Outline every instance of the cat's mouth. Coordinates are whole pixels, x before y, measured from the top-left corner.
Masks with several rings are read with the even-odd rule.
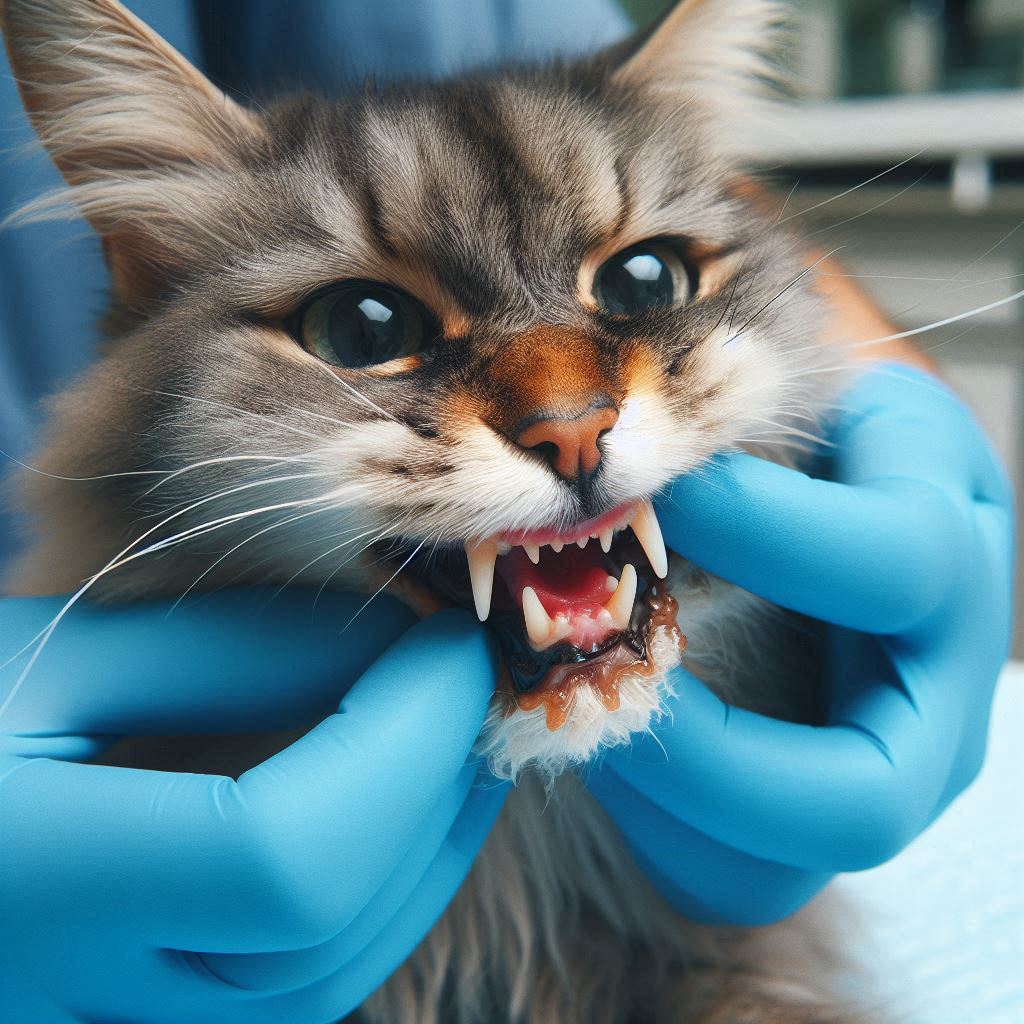
[[[659,523],[649,501],[635,501],[570,528],[502,532],[487,538],[466,541],[463,552],[453,549],[413,559],[407,568],[414,578],[451,602],[476,609],[478,617],[492,628],[499,642],[507,675],[510,708],[528,711],[544,706],[548,728],[557,729],[566,721],[578,685],[592,685],[608,712],[618,709],[619,680],[626,674],[652,674],[649,645],[656,628],[665,627],[680,645],[686,644],[676,622],[677,605],[660,582],[668,574],[668,558]]]

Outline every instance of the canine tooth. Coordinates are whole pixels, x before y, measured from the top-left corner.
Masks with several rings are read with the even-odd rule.
[[[549,645],[557,642],[568,637],[571,631],[571,626],[568,618],[564,613],[559,613],[553,621],[553,633],[549,638]]]
[[[586,537],[582,537],[577,540],[576,545],[581,549],[585,548],[590,538],[587,535]]]
[[[639,503],[631,524],[632,529],[645,553],[656,575],[662,579],[667,576],[668,568],[667,554],[661,529],[650,501],[646,500]]]
[[[523,544],[522,547],[533,564],[538,564],[540,559],[540,550],[538,545],[532,544]]]
[[[467,542],[465,546],[475,607],[480,621],[484,621],[488,618],[492,596],[494,568],[498,552],[498,544],[492,540],[485,539],[477,542]]]
[[[613,529],[609,527],[601,530],[599,535],[601,548],[604,553],[609,553],[613,538]]]
[[[563,542],[559,540],[554,541],[550,542],[550,546],[554,552],[558,553],[561,552],[564,546]]]
[[[553,623],[543,606],[535,590],[527,585],[522,592],[522,605],[527,633],[531,642],[536,648],[541,649],[550,646]]]
[[[606,603],[604,607],[610,614],[616,628],[622,630],[627,628],[632,614],[636,596],[638,583],[636,571],[632,565],[627,563],[623,568],[621,577],[614,593]]]

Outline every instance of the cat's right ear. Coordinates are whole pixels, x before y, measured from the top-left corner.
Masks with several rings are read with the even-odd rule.
[[[784,77],[774,55],[780,46],[780,30],[787,24],[788,6],[775,0],[681,0],[649,28],[612,51],[611,81],[619,86],[675,100],[682,91],[696,98],[708,112],[723,119],[740,113],[771,83],[777,83]]]
[[[176,260],[188,257],[172,251],[171,233],[157,226],[174,219],[173,188],[159,189],[173,177],[180,182],[203,169],[230,170],[263,135],[259,119],[221,92],[172,47],[116,0],[0,0],[0,24],[13,73],[31,123],[71,189],[70,198],[102,237],[120,299],[139,306],[164,286]],[[45,202],[29,214],[54,215]],[[187,194],[179,205],[188,206]]]

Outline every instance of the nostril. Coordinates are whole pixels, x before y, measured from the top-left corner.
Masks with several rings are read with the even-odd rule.
[[[599,467],[602,455],[599,445],[600,440],[614,425],[618,417],[618,411],[603,405],[575,415],[555,415],[536,418],[515,436],[515,441],[523,448],[541,454],[558,474],[568,480],[576,480],[582,476],[591,476]]]
[[[534,445],[529,449],[544,457],[551,465],[555,465],[559,458],[560,452],[559,446],[553,442],[544,441]]]

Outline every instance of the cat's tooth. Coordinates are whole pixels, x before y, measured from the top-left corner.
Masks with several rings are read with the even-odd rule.
[[[628,628],[636,598],[638,583],[637,575],[633,566],[628,563],[623,568],[621,576],[614,594],[605,603],[604,607],[610,614],[616,629],[623,630]]]
[[[612,527],[609,527],[602,530],[599,535],[601,548],[604,553],[608,553],[612,544],[614,531]]]
[[[668,572],[668,562],[666,549],[661,529],[650,501],[646,500],[638,503],[637,510],[630,525],[646,555],[651,566],[657,576],[662,579],[666,577]]]
[[[540,550],[538,545],[530,544],[523,544],[522,546],[528,557],[533,564],[538,564],[540,559]]]
[[[550,542],[550,546],[554,552],[559,553],[561,552],[564,546],[563,542],[558,540]]]
[[[499,541],[497,544],[497,552],[499,556],[503,556],[508,554],[511,550],[512,546],[508,543]]]
[[[523,589],[521,598],[526,630],[532,645],[538,649],[543,649],[551,645],[554,624],[544,608],[535,590],[528,586]]]
[[[614,593],[618,586],[618,581],[613,575],[608,575],[606,581],[606,588],[609,593]]]
[[[489,615],[493,586],[494,567],[498,552],[498,544],[492,540],[485,539],[480,541],[466,543],[465,546],[475,607],[480,621],[486,621]]]
[[[577,546],[581,549],[585,548],[590,538],[588,536],[579,538],[576,542]]]

